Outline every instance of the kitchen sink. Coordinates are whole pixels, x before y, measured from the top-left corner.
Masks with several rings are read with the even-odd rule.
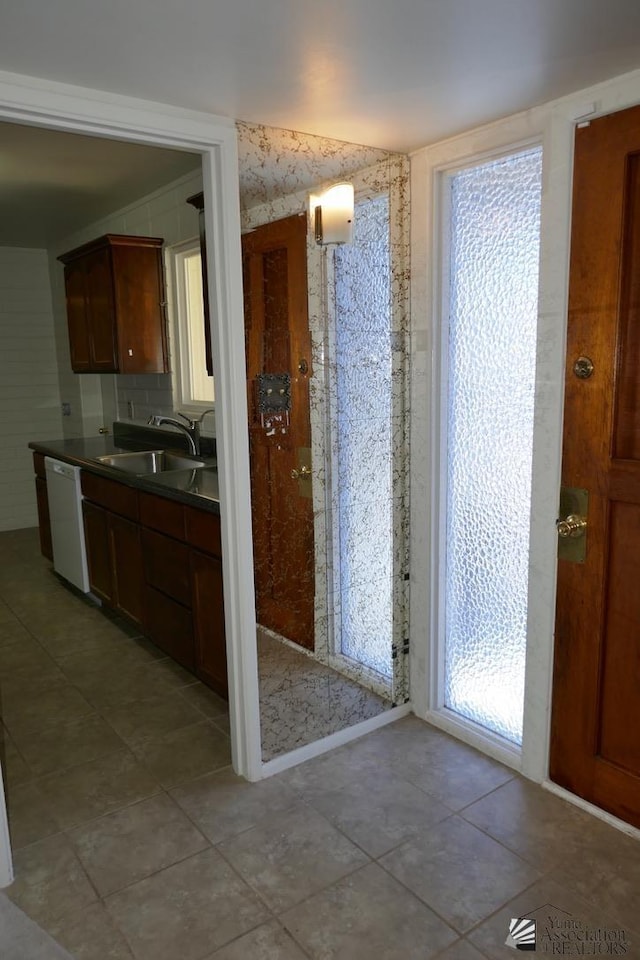
[[[169,471],[187,469],[193,469],[206,466],[204,461],[199,460],[162,450],[147,450],[145,451],[135,451],[103,456],[95,458],[95,462],[139,476]]]

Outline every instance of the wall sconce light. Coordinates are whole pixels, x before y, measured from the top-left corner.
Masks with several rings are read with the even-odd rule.
[[[354,199],[354,189],[352,184],[346,183],[338,183],[319,196],[310,195],[310,206],[315,226],[315,239],[318,244],[343,243],[351,243],[353,233]]]

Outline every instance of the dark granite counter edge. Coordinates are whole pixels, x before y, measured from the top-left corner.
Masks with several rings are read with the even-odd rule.
[[[217,471],[213,463],[207,467],[172,471],[166,471],[156,476],[134,475],[96,462],[94,458],[124,451],[128,448],[114,442],[112,437],[102,437],[30,442],[27,446],[34,451],[81,468],[87,471],[134,488],[215,513],[220,514],[220,504],[217,495]],[[204,472],[216,475],[208,485],[213,492],[207,494],[179,488],[179,482],[191,483],[204,480]],[[148,445],[148,449],[159,449],[160,443]],[[143,445],[137,442],[136,449],[142,449]]]

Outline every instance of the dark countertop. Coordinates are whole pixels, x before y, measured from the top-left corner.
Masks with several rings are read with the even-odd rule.
[[[169,434],[169,441],[147,443],[140,441],[126,446],[109,435],[87,438],[33,441],[27,445],[35,451],[132,487],[220,514],[218,475],[215,458],[199,457],[209,463],[206,467],[168,471],[156,474],[139,476],[96,462],[94,458],[134,450],[153,449],[175,449],[184,456],[184,452],[173,440],[174,434]]]

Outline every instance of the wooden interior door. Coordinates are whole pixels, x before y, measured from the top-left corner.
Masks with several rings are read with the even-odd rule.
[[[550,776],[555,782],[640,828],[640,724],[637,717],[640,700],[640,110],[639,106],[595,120],[576,130],[563,463],[563,486],[587,489],[589,496],[585,559],[582,563],[559,559]],[[577,377],[573,367],[578,357],[589,357],[594,370],[586,380]]]
[[[314,648],[314,548],[311,482],[294,478],[310,448],[309,381],[311,366],[307,294],[306,216],[294,216],[260,227],[243,237],[243,259],[245,302],[245,318],[253,535],[257,622],[308,648]],[[287,374],[291,377],[291,408],[288,417],[275,422],[259,410],[257,379],[260,374]]]

